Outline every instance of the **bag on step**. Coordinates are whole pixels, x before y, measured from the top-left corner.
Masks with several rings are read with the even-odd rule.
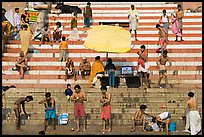
[[[59,115],[59,125],[67,125],[68,123],[68,119],[69,117],[67,113],[63,113]]]

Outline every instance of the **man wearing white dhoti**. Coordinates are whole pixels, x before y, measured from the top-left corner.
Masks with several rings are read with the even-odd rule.
[[[193,92],[189,92],[188,95],[189,96],[189,100],[188,100],[186,105],[185,110],[189,108],[189,113],[190,129],[191,135],[195,135],[199,134],[199,133],[201,130],[201,120],[197,107],[197,98],[195,97]]]
[[[131,34],[132,30],[134,30],[135,34],[135,40],[137,41],[136,35],[137,35],[136,31],[138,27],[139,13],[137,9],[136,9],[134,5],[131,5],[131,7],[129,11],[128,12],[129,24],[130,30],[129,30]]]

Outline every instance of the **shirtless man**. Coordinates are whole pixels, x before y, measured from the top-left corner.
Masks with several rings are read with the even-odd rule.
[[[45,113],[44,128],[44,132],[46,131],[47,125],[48,120],[50,119],[52,120],[52,124],[53,130],[56,130],[55,124],[56,112],[56,106],[55,101],[52,97],[51,99],[51,94],[52,93],[48,92],[46,93],[45,94],[45,98],[43,100],[39,101],[39,104],[44,104],[45,108]]]
[[[111,95],[109,91],[108,93],[106,86],[103,86],[101,87],[102,95],[100,98],[100,101],[102,105],[102,109],[100,117],[103,121],[103,123],[102,130],[100,131],[104,132],[109,131],[110,133],[111,129],[111,122],[110,118],[111,112],[111,105],[110,107]],[[109,123],[109,128],[110,129],[106,130],[106,121],[110,122]]]
[[[30,116],[30,115],[26,113],[25,108],[25,102],[29,102],[33,100],[33,97],[31,96],[26,96],[28,97],[23,97],[16,100],[14,104],[14,109],[13,109],[15,113],[16,119],[16,130],[20,130],[21,123],[19,122],[21,122],[20,118],[21,114],[21,106],[22,104],[23,111],[26,116],[26,117]]]
[[[75,85],[74,90],[76,91],[72,94],[71,99],[73,102],[74,100],[74,114],[76,121],[77,130],[75,131],[79,132],[80,129],[79,124],[79,115],[82,119],[83,123],[83,131],[86,131],[85,120],[85,114],[83,101],[87,101],[87,99],[85,94],[82,90],[81,92],[81,87],[79,85]]]
[[[159,31],[158,35],[159,34],[158,44],[156,44],[161,46],[161,51],[163,54],[163,50],[166,50],[167,42],[167,33],[164,27],[160,26],[160,24],[157,24],[156,27]]]
[[[27,61],[27,59],[26,54],[25,56],[23,51],[22,51],[18,54],[21,56],[17,57],[17,63],[14,65],[16,65],[16,69],[15,70],[19,71],[20,77],[21,80],[22,78],[23,80],[24,76],[25,71],[29,69]],[[12,70],[14,70],[13,67]]]
[[[142,129],[144,132],[144,127],[146,119],[144,113],[145,113],[145,109],[148,107],[145,105],[141,105],[140,108],[140,110],[137,110],[135,113],[134,117],[132,117],[132,128],[131,132],[134,132],[135,130],[135,125],[142,125]]]
[[[184,12],[181,8],[181,5],[178,5],[177,7],[178,11],[176,11],[176,17],[178,21],[179,25],[179,28],[181,33],[183,36],[182,30],[183,26],[182,19],[184,16]],[[178,41],[178,37],[176,34],[176,40],[174,41]],[[185,41],[182,39],[182,36],[181,37],[181,41]]]
[[[196,98],[193,92],[190,92],[188,93],[189,99],[186,104],[185,108],[186,109],[184,110],[189,109],[189,113],[190,129],[191,135],[198,135],[201,130],[201,119],[198,111],[197,104],[197,96]]]
[[[168,61],[169,63],[169,67],[172,65],[171,60],[167,55],[168,51],[167,53],[167,50],[164,50],[162,55],[159,57],[158,62],[156,62],[159,69],[159,74],[158,87],[161,88],[162,88],[160,85],[162,78],[165,77],[165,84],[167,88],[167,81],[168,83],[167,74],[166,76],[167,71],[165,67],[166,62]]]

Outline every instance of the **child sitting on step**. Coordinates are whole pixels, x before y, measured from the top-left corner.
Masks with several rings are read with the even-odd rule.
[[[65,94],[68,101],[71,101],[70,98],[73,93],[73,91],[71,89],[71,84],[67,84],[67,89],[65,90]]]

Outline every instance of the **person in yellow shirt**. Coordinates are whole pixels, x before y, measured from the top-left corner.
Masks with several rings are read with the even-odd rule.
[[[59,52],[60,55],[59,60],[61,62],[66,60],[66,55],[68,47],[68,42],[64,40],[66,39],[63,35],[62,40],[59,45],[60,54]]]
[[[99,78],[103,76],[105,71],[104,70],[104,66],[101,60],[100,61],[100,56],[96,56],[95,59],[94,63],[92,64],[91,71],[90,75],[89,80],[92,84],[91,88],[94,88],[95,84],[98,80]]]

